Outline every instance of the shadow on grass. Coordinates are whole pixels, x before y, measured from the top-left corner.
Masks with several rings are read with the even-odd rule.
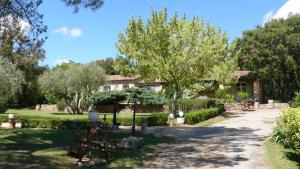
[[[298,152],[291,151],[289,150],[285,152],[286,157],[290,160],[296,162],[299,168],[300,168],[300,152],[296,153]]]
[[[120,148],[114,153],[113,158],[110,162],[105,161],[102,156],[96,156],[100,154],[97,154],[92,152],[93,157],[96,159],[97,163],[96,167],[103,168],[128,168],[126,169],[135,168],[141,168],[144,166],[144,162],[147,160],[151,160],[155,159],[158,155],[157,147],[155,145],[161,144],[164,143],[169,143],[173,141],[173,139],[166,137],[157,138],[152,135],[145,135],[143,136],[144,144],[143,148],[136,150],[122,149]],[[130,135],[130,130],[123,130],[120,132],[114,133],[113,138],[113,139],[117,140],[121,140],[122,138],[129,137]],[[138,131],[136,136],[141,137],[140,133]]]
[[[73,163],[74,159],[66,155],[74,138],[74,134],[83,133],[85,131],[59,130],[37,129],[17,129],[15,130],[0,130],[0,168],[11,169],[9,168],[20,169],[18,168],[26,169],[47,168],[51,169],[62,168],[72,168],[76,167]],[[140,168],[142,165],[145,158],[155,158],[157,155],[153,145],[164,143],[171,140],[168,138],[163,137],[159,139],[147,134],[144,138],[144,148],[135,151],[133,150],[121,150],[114,154],[114,158],[109,164],[104,160],[99,161],[96,167],[105,168]],[[129,136],[130,130],[114,133],[114,139],[120,139]]]
[[[0,168],[50,168],[62,168],[61,166],[67,167],[72,164],[65,161],[68,157],[64,155],[69,144],[71,136],[71,132],[67,131],[42,130],[24,129],[20,129],[16,130],[0,130],[1,136],[0,143]]]

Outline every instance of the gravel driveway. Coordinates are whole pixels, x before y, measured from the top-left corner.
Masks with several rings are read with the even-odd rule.
[[[268,168],[263,159],[263,143],[270,135],[275,124],[276,119],[279,115],[280,111],[275,109],[264,109],[251,112],[243,112],[235,113],[229,118],[220,123],[207,127],[194,127],[172,128],[160,128],[161,134],[176,138],[175,139],[175,143],[162,146],[159,157],[152,162],[146,167],[151,168],[171,168],[175,169],[186,168],[201,168],[206,169],[217,168],[228,169],[226,168],[247,169],[263,169]]]

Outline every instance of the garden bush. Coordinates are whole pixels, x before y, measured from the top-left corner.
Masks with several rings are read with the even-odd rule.
[[[300,92],[296,92],[295,95],[295,96],[292,101],[291,103],[293,104],[290,106],[295,107],[300,107]]]
[[[212,99],[178,99],[177,102],[177,108],[185,113],[197,110],[210,108],[215,107],[216,107],[216,100]],[[168,102],[169,110],[171,110],[172,105],[172,101],[170,101]]]
[[[235,101],[234,97],[228,89],[218,89],[215,93],[217,98],[224,101],[224,102],[228,102],[231,103]]]
[[[100,92],[96,93],[90,97],[90,101],[95,105],[105,105],[114,104],[114,101],[121,102],[131,102],[131,99],[135,93],[139,101],[142,105],[161,106],[165,104],[166,102],[164,98],[159,94],[154,91],[152,91],[145,89],[141,88],[135,89],[137,88],[131,88],[133,89],[128,89],[124,91],[114,91]]]
[[[293,109],[289,109],[284,111],[273,133],[272,139],[277,143],[281,143],[282,144],[287,148],[300,152],[300,110],[299,108],[295,108]]]
[[[129,95],[124,91],[109,91],[105,92],[99,92],[94,94],[89,98],[90,102],[94,104],[95,105],[101,105],[114,104],[115,101],[120,102],[125,101],[127,99],[127,95]]]
[[[64,111],[66,107],[66,105],[64,101],[62,100],[61,100],[57,102],[56,105],[58,111]]]
[[[157,92],[145,89],[135,89],[134,91],[130,92],[129,97],[129,99],[132,98],[134,92],[136,93],[139,100],[142,105],[160,106],[164,105],[166,102],[165,98],[158,93]],[[130,90],[129,88],[128,91]]]
[[[216,116],[222,113],[223,111],[221,109],[217,108],[211,108],[209,109],[203,109],[190,112],[185,114],[185,123],[188,124],[196,124],[202,121],[204,121],[208,119]]]
[[[4,113],[7,109],[8,108],[8,104],[7,99],[6,99],[2,97],[0,97],[0,113]]]
[[[0,113],[3,113],[7,110],[8,106],[7,108],[7,103],[0,103]]]
[[[250,99],[250,97],[248,93],[246,92],[238,92],[237,95],[237,99],[240,101],[245,101]]]

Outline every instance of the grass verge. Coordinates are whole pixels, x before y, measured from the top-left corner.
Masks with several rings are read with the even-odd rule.
[[[300,153],[297,153],[293,151],[286,149],[281,145],[280,145],[269,140],[265,142],[264,146],[266,159],[269,165],[274,169],[299,169],[300,167]]]
[[[210,126],[217,123],[221,122],[226,119],[230,117],[232,114],[233,113],[225,112],[215,117],[208,119],[208,120],[197,123],[196,126],[202,126],[200,127]]]

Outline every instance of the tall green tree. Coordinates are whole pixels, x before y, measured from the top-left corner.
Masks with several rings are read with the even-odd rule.
[[[22,85],[24,82],[24,76],[22,72],[23,71],[18,70],[16,65],[12,63],[8,60],[4,58],[0,55],[0,82],[1,80],[0,87],[0,113],[2,113],[5,109],[7,103],[13,96],[14,98],[14,94],[21,90],[22,86]]]
[[[276,99],[286,101],[291,99],[295,91],[299,91],[300,87],[300,21],[300,16],[292,16],[287,19],[272,20],[271,22],[267,23],[263,26],[258,26],[256,29],[245,31],[242,38],[236,39],[237,47],[235,52],[237,57],[239,66],[243,69],[250,70],[254,76],[263,81],[264,100],[271,99]]]
[[[173,91],[173,105],[172,111],[176,114],[176,106],[177,94],[184,88],[188,88],[197,83],[203,78],[209,76],[214,67],[227,58],[228,39],[225,33],[211,25],[202,21],[195,17],[189,21],[186,17],[179,17],[177,13],[168,20],[166,9],[163,11],[153,11],[150,19],[145,23],[139,18],[130,20],[128,26],[124,32],[119,35],[119,40],[117,44],[117,48],[119,52],[115,66],[116,70],[127,76],[137,76],[142,80],[146,82],[152,82],[157,79],[164,81],[168,87]]]
[[[17,103],[24,106],[29,106],[34,104],[38,94],[37,77],[41,74],[45,67],[39,66],[39,62],[45,58],[45,52],[42,48],[43,40],[32,40],[30,36],[26,27],[19,22],[13,18],[4,18],[0,23],[0,55],[11,62],[15,64],[19,70],[23,72],[25,79],[25,83],[23,83],[22,88],[17,94]]]
[[[0,0],[0,54],[11,62],[15,63],[18,69],[24,73],[26,83],[23,83],[22,90],[17,93],[17,104],[24,106],[30,106],[36,103],[36,102],[39,97],[37,82],[37,78],[45,69],[45,67],[39,66],[39,62],[45,58],[45,53],[42,47],[43,43],[47,38],[44,36],[47,29],[43,22],[43,15],[38,11],[38,7],[43,3],[43,0]],[[88,8],[92,10],[99,9],[103,4],[103,0],[60,0],[68,6],[74,8],[74,12],[78,12],[82,8]]]
[[[88,98],[97,90],[99,86],[103,85],[105,82],[105,74],[102,68],[94,63],[90,64],[70,64],[67,69],[60,68],[54,69],[44,73],[39,79],[39,83],[42,91],[46,93],[50,93],[54,95],[58,98],[63,99],[68,106],[67,111],[72,114],[82,114],[86,107],[84,105],[90,106],[88,102]]]
[[[115,60],[113,58],[109,57],[101,60],[99,60],[95,61],[97,65],[98,65],[104,69],[106,73],[106,74],[111,75],[115,75],[119,73],[114,69],[113,64],[114,66]]]

